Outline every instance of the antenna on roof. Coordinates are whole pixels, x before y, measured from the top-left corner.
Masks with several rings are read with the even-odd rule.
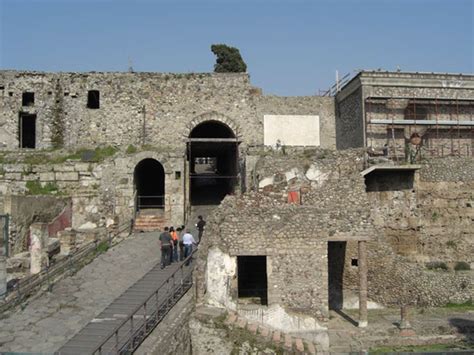
[[[132,64],[132,60],[129,56],[128,58],[128,72],[132,72],[130,73],[134,72]]]

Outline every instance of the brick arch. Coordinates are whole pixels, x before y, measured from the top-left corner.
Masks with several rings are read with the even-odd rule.
[[[241,137],[240,128],[233,120],[226,116],[215,111],[211,111],[200,115],[196,117],[190,122],[186,126],[184,137],[187,138],[189,137],[193,129],[198,126],[198,125],[207,121],[216,121],[224,124],[232,130],[236,138],[240,139]]]

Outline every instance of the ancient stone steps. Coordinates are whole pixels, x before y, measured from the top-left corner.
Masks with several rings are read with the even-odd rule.
[[[140,214],[135,218],[134,229],[135,232],[142,232],[140,231],[146,232],[153,231],[162,230],[166,224],[166,221],[164,217],[157,215],[144,214]]]
[[[262,339],[265,342],[271,342],[279,348],[283,349],[285,354],[296,354],[300,355],[305,354],[322,354],[326,353],[322,349],[319,344],[315,344],[307,340],[287,334],[275,329],[271,329],[265,326],[250,322],[243,318],[238,316],[231,311],[223,323],[229,327],[234,327],[246,330]]]

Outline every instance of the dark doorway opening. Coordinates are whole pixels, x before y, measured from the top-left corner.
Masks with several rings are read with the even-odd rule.
[[[336,310],[341,310],[343,307],[343,281],[346,247],[346,242],[328,242],[328,293],[329,309]]]
[[[257,303],[263,305],[268,305],[267,286],[267,279],[266,256],[238,256],[237,259],[238,281],[238,298],[249,303]]]
[[[20,113],[19,120],[19,148],[36,148],[36,115],[34,114]]]
[[[88,91],[87,104],[87,108],[94,109],[99,109],[100,107],[100,92],[97,90],[90,90]]]
[[[164,209],[165,185],[164,167],[155,159],[148,158],[139,162],[135,168],[134,175],[134,179],[137,197],[136,198],[136,205],[137,211],[144,209]]]
[[[195,127],[190,134],[188,146],[188,156],[190,168],[190,199],[192,205],[214,205],[219,204],[226,195],[234,193],[234,187],[237,180],[238,168],[237,162],[238,152],[238,143],[233,132],[229,127],[218,121],[206,121]]]

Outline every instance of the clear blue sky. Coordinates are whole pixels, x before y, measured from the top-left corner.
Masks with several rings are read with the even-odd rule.
[[[373,69],[396,70],[397,66],[406,71],[474,72],[474,0],[379,0],[363,1],[243,0],[125,0],[0,0],[0,69],[13,69],[49,71],[126,71],[130,57],[135,71],[179,72],[211,72],[216,59],[209,49],[212,43],[225,43],[239,48],[246,63],[254,85],[260,87],[267,93],[282,95],[311,95],[333,84],[336,68],[342,74],[359,69]]]

